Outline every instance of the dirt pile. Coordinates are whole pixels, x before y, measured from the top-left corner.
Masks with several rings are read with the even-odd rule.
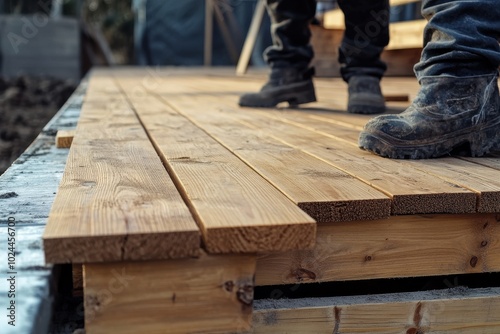
[[[0,174],[2,174],[10,165],[26,148],[36,137],[40,132],[44,126],[53,116],[69,97],[76,87],[76,83],[72,82],[48,78],[38,78],[22,76],[17,78],[7,79],[0,77]]]

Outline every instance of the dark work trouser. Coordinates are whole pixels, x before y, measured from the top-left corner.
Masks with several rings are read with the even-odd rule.
[[[342,43],[339,49],[339,61],[342,65],[341,72],[343,78],[346,82],[352,75],[369,75],[381,78],[386,69],[386,65],[380,59],[380,55],[389,40],[389,0],[338,0],[339,5],[345,16],[346,29]],[[267,0],[267,8],[272,21],[271,32],[274,44],[265,51],[265,59],[272,68],[294,67],[305,70],[314,56],[314,52],[309,42],[311,35],[309,25],[315,14],[316,0]]]

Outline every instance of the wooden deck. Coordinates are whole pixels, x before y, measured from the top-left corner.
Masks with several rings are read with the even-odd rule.
[[[153,332],[168,325],[175,332],[195,331],[199,328],[225,332],[250,329],[252,276],[257,286],[302,283],[491,272],[500,272],[500,158],[494,155],[476,159],[453,157],[422,161],[398,161],[379,157],[357,148],[357,135],[369,116],[346,114],[345,109],[347,96],[346,85],[338,79],[315,80],[319,102],[296,109],[261,110],[237,107],[237,99],[242,92],[258,90],[266,77],[259,74],[238,79],[222,70],[148,69],[125,69],[93,71],[61,185],[52,208],[44,238],[46,261],[52,263],[84,263],[86,326],[89,333],[103,333],[110,329]],[[414,78],[385,78],[382,89],[386,95],[416,95],[419,86]],[[117,272],[130,273],[141,293],[121,287],[116,294],[110,286]],[[487,333],[499,331],[500,322],[496,317],[485,316],[479,320]],[[456,307],[457,328],[465,327],[460,318],[476,300]],[[408,307],[393,315],[403,321],[419,301],[408,301]],[[499,308],[496,289],[479,301]],[[271,325],[262,319],[272,314],[259,310],[255,329]],[[401,112],[409,102],[388,102],[390,112]],[[342,328],[344,320],[325,320],[326,328]],[[429,332],[444,333],[447,325],[434,327],[428,323]],[[201,283],[195,279],[207,274],[213,282]],[[275,333],[289,331],[287,326],[265,330]],[[318,309],[310,318],[331,316]],[[151,316],[155,319],[150,327],[141,327]],[[353,313],[371,309],[363,303]],[[198,314],[202,317],[199,325],[193,324]],[[364,332],[359,328],[346,326],[354,332]],[[138,303],[157,306],[137,308]],[[445,298],[452,308],[457,303]],[[387,310],[399,306],[387,303]],[[173,304],[163,305],[168,298]]]

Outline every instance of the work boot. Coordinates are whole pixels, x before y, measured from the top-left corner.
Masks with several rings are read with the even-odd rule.
[[[362,75],[360,76],[353,76],[348,81],[348,91],[349,95],[347,111],[350,113],[363,114],[370,114],[383,113],[385,110],[385,101],[381,91],[379,78],[371,76]]]
[[[239,106],[250,107],[256,107],[271,108],[282,102],[287,102],[292,106],[316,101],[315,91],[312,79],[314,72],[314,68],[310,68],[304,71],[293,68],[274,68],[271,72],[269,80],[261,89],[258,93],[249,93],[241,96],[239,102]]]
[[[482,156],[490,151],[500,149],[500,100],[497,82],[497,75],[471,77],[425,77],[421,79],[421,88],[416,98],[407,110],[398,115],[382,115],[374,118],[366,124],[359,138],[359,147],[385,157],[403,159],[421,159],[438,157],[450,154],[455,154],[473,156]]]

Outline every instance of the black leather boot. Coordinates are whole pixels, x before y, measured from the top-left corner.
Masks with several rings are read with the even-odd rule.
[[[354,76],[349,79],[348,86],[348,91],[349,95],[347,112],[351,113],[362,114],[370,114],[383,113],[385,110],[385,101],[381,91],[379,78],[371,76]]]
[[[292,106],[316,101],[315,91],[312,79],[314,72],[314,68],[310,68],[305,70],[301,70],[294,68],[273,68],[268,81],[258,93],[248,93],[241,96],[239,102],[239,106],[250,107],[254,107],[271,108],[282,102],[287,102]]]

